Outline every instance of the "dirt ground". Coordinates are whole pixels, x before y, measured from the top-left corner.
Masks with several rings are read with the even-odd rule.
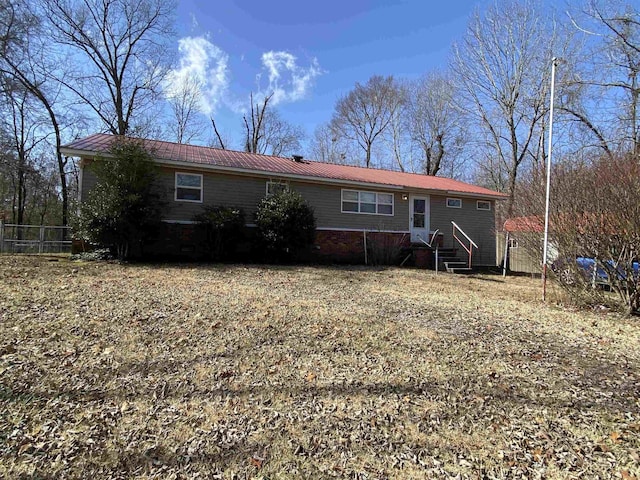
[[[297,478],[409,479],[413,478],[640,479],[640,321],[604,312],[577,312],[558,304],[559,292],[552,286],[550,304],[540,303],[540,280],[486,276],[455,276],[419,270],[352,267],[285,267],[234,265],[126,265],[31,256],[0,256],[0,478],[278,479]]]

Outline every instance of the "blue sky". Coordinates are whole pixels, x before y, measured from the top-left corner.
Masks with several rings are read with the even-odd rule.
[[[208,0],[180,0],[178,8],[179,66],[174,74],[177,79],[186,72],[196,73],[205,83],[204,113],[212,114],[223,131],[234,137],[239,133],[242,109],[249,105],[249,93],[276,91],[276,106],[286,120],[304,127],[310,139],[315,126],[330,119],[337,99],[353,88],[356,82],[365,82],[374,74],[413,78],[445,66],[451,44],[463,35],[470,15],[487,1],[455,0],[447,2],[436,2],[425,0],[322,0],[317,2],[263,1],[242,0],[215,2]]]

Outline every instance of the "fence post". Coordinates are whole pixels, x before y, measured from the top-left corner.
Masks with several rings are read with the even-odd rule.
[[[1,218],[0,220],[0,252],[1,254],[4,250],[4,222]]]
[[[40,225],[39,230],[39,254],[42,254],[44,249],[45,231],[45,227]]]

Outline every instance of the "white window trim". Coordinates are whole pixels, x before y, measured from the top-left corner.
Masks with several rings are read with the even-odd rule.
[[[288,190],[289,188],[289,182],[287,181],[281,180],[283,181],[275,180],[269,180],[266,182],[265,189],[265,196],[268,196],[273,195],[269,193],[269,185],[271,184],[275,184],[284,185]]]
[[[462,208],[462,198],[454,197],[447,197],[446,200],[446,207],[449,208]],[[450,200],[459,201],[459,205],[455,206],[456,205],[449,205],[449,202]]]
[[[477,206],[477,210],[487,211],[491,211],[491,203],[490,201],[482,200],[477,200],[476,204]],[[480,208],[480,203],[482,203],[488,205],[488,208]]]
[[[178,202],[197,203],[203,203],[204,190],[203,185],[203,175],[189,172],[182,172],[176,171],[174,178],[174,200]],[[192,187],[187,187],[181,186],[179,187],[177,182],[179,174],[184,175],[196,176],[200,177],[200,188]],[[200,190],[200,200],[179,199],[177,195],[178,195],[178,188],[183,188],[195,190]]]
[[[394,216],[395,212],[395,194],[388,192],[380,192],[365,190],[341,189],[341,196],[340,200],[341,206],[341,213],[362,215],[385,216],[389,217]],[[391,214],[372,212],[362,212],[346,211],[343,209],[345,201],[343,197],[345,191],[356,192],[358,193],[358,207],[360,210],[360,205],[361,203],[359,197],[360,192],[367,193],[371,193],[376,195],[376,210],[378,210],[378,205],[391,205]],[[387,203],[382,203],[382,204],[378,202],[378,194],[385,195],[390,195],[392,200],[391,204]],[[355,203],[357,202],[346,200],[347,203]]]

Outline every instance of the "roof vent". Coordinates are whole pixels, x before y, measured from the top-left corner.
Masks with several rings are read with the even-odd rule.
[[[292,155],[292,159],[296,162],[302,162],[302,161],[304,157],[301,155]]]

